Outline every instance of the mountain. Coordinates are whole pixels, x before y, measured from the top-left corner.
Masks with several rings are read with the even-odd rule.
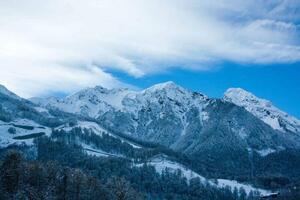
[[[15,94],[10,91],[4,86],[0,84],[0,94],[5,95],[9,97],[15,99],[20,100],[22,99]]]
[[[15,94],[6,89],[4,86],[0,86],[0,120],[7,122],[17,119],[21,118],[25,118],[43,123],[43,121],[50,117],[49,113],[41,111],[46,109],[40,108],[40,109],[31,102],[25,99],[23,99]]]
[[[297,120],[268,104],[262,104],[267,100],[262,100],[241,89],[229,89],[222,100],[211,98],[201,93],[188,90],[171,82],[165,82],[140,91],[134,91],[125,88],[113,89],[107,89],[100,86],[85,89],[60,99],[55,97],[45,98],[33,98],[29,100],[23,99],[3,88],[0,92],[0,139],[2,148],[23,144],[32,146],[35,138],[48,137],[48,143],[60,141],[60,145],[79,145],[86,156],[94,156],[98,158],[126,159],[133,166],[141,166],[145,163],[152,165],[160,173],[166,168],[180,169],[189,180],[191,177],[187,173],[206,178],[209,182],[213,179],[217,179],[222,182],[214,185],[219,187],[236,183],[232,180],[241,180],[269,188],[271,182],[279,185],[287,181],[294,182],[300,180],[300,172],[298,168],[300,153],[300,135],[297,129],[279,129],[273,127],[257,113],[258,111],[268,109],[269,116],[276,116],[286,123],[297,127]],[[37,146],[38,152],[45,151],[44,156],[59,156],[45,150],[47,142]],[[167,156],[167,161],[157,164],[156,155]],[[251,111],[250,107],[255,107],[256,112]],[[235,185],[243,186],[242,182]],[[53,147],[49,144],[50,152]],[[16,131],[11,131],[12,127]]]
[[[45,135],[51,135],[51,129],[71,121],[78,117],[73,115],[74,114],[65,113],[59,110],[53,111],[40,107],[29,101],[18,96],[3,86],[0,86],[0,147],[4,148],[10,145],[33,145],[33,139]]]
[[[141,91],[132,91],[128,89],[107,89],[99,86],[82,90],[63,99],[32,99],[34,103],[45,108],[52,108],[96,119],[98,123],[107,128],[127,135],[133,138],[143,141],[157,143],[181,152],[191,155],[198,156],[208,152],[217,151],[212,155],[217,156],[215,160],[226,152],[218,153],[221,149],[225,149],[231,152],[236,152],[236,155],[231,153],[227,154],[229,160],[238,155],[242,160],[249,151],[255,151],[263,155],[289,148],[300,148],[300,134],[289,134],[293,131],[283,134],[287,130],[298,130],[295,124],[297,120],[287,115],[264,100],[260,100],[249,93],[240,89],[229,89],[226,93],[224,99],[212,99],[203,94],[185,89],[177,85],[173,82],[166,82],[151,87]],[[268,123],[270,121],[258,114],[260,110],[269,114],[269,116],[277,116],[277,119],[286,124],[285,129],[278,129]],[[258,112],[252,112],[253,109]]]
[[[34,99],[33,102],[46,108],[55,108],[66,112],[70,112],[97,119],[102,124],[115,130],[132,136],[142,140],[154,142],[160,141],[158,143],[168,146],[172,145],[179,137],[185,134],[186,129],[189,129],[191,123],[188,118],[192,118],[193,114],[197,115],[196,123],[200,125],[207,117],[202,110],[208,100],[205,95],[198,93],[189,91],[171,82],[159,84],[139,92],[133,91],[126,89],[115,89],[109,90],[98,86],[94,88],[85,89],[58,101],[49,101]]]
[[[293,117],[282,111],[273,105],[270,101],[263,99],[257,97],[251,93],[240,88],[230,88],[225,92],[224,96],[224,100],[231,102],[235,104],[244,108],[255,116],[263,121],[274,129],[279,131],[286,132],[300,133],[300,120]]]
[[[203,94],[185,89],[172,82],[165,82],[140,91],[134,91],[127,89],[106,89],[99,86],[82,90],[63,99],[33,99],[34,103],[45,108],[56,109],[95,119],[102,126],[109,130],[143,142],[149,142],[162,145],[175,151],[186,155],[198,163],[195,167],[212,175],[221,174],[231,175],[250,174],[252,169],[249,167],[253,161],[253,153],[262,158],[274,153],[290,149],[300,149],[300,135],[290,131],[283,133],[284,129],[275,129],[261,118],[239,105],[237,101],[230,101],[229,97],[239,96],[239,90],[229,90],[223,99],[216,99],[210,98]]]

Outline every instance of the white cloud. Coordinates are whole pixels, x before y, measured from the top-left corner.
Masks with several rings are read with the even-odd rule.
[[[44,95],[48,95],[55,92],[59,92],[70,93],[82,88],[91,86],[99,84],[105,87],[109,88],[120,87],[125,85],[109,74],[95,66],[79,67],[67,67],[59,65],[51,65],[43,66],[43,63],[32,63],[16,62],[14,63],[4,63],[11,66],[9,69],[1,71],[1,83],[8,87],[11,90],[24,97],[28,97]]]
[[[218,60],[229,60],[234,62],[253,63],[295,62],[300,60],[299,37],[299,27],[293,23],[300,20],[294,8],[299,8],[299,3],[293,0],[287,1],[260,0],[250,1],[229,1],[225,0],[217,1],[210,1],[148,0],[144,1],[134,0],[55,0],[41,1],[33,0],[23,1],[12,0],[0,2],[0,83],[4,84],[19,94],[26,96],[45,94],[55,91],[66,92],[72,92],[78,88],[100,84],[107,86],[115,86],[123,84],[104,70],[109,69],[114,69],[123,71],[135,77],[141,77],[147,74],[161,72],[175,66],[195,70],[210,70]],[[289,3],[294,3],[292,8]]]

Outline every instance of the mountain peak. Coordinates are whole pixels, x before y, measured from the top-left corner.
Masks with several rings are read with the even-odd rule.
[[[176,84],[172,81],[166,81],[168,82],[159,83],[152,86],[144,90],[145,91],[151,91],[151,92],[163,90],[178,89],[183,90],[185,89],[180,86]]]
[[[253,104],[263,107],[272,107],[272,103],[270,101],[263,99],[260,98],[256,96],[250,92],[245,90],[241,88],[229,88],[224,94],[224,99],[235,104],[243,107],[251,105],[255,105]]]
[[[252,93],[249,93],[251,92],[245,90],[242,88],[236,87],[238,88],[228,88],[226,92],[225,93],[225,94],[230,93],[240,93],[250,95],[252,95]]]
[[[257,97],[253,94],[241,88],[229,88],[224,94],[223,100],[236,104],[241,107],[243,107],[248,111],[263,121],[274,129],[279,130],[285,132],[300,132],[300,121],[294,117],[293,117],[282,111],[278,108],[273,105],[270,101]]]
[[[164,82],[156,84],[157,85],[170,86],[176,86],[175,82],[171,81],[168,81]]]

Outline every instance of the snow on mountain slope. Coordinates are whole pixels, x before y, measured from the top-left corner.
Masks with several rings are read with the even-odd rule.
[[[103,133],[107,134],[115,138],[117,138],[121,140],[123,142],[125,142],[132,146],[134,148],[142,148],[141,146],[130,141],[114,134],[108,131],[102,127],[98,124],[94,122],[86,121],[78,121],[76,125],[72,126],[69,126],[69,124],[65,124],[58,127],[55,129],[58,130],[71,131],[73,128],[78,127],[83,129],[87,129],[92,131],[94,133],[100,136],[101,137]],[[89,148],[92,149],[94,148]]]
[[[11,98],[20,100],[21,98],[17,96],[17,95],[10,91],[4,86],[0,84],[0,93],[10,97]]]
[[[103,128],[98,124],[94,122],[86,121],[78,121],[76,125],[74,125],[70,126],[69,123],[61,125],[61,126],[55,128],[55,130],[63,130],[67,132],[71,131],[75,128],[79,128],[88,130],[88,133],[92,133],[96,134],[101,138],[103,138],[104,133],[105,134],[118,139],[121,140],[122,143],[126,143],[134,148],[138,149],[142,148],[142,146],[123,138],[108,131]],[[106,151],[98,147],[92,142],[87,142],[78,138],[78,139],[75,140],[77,145],[81,145],[83,149],[88,155],[100,157],[119,157],[126,158],[126,156],[119,153],[113,153],[106,150]]]
[[[232,191],[236,188],[239,190],[241,188],[243,188],[248,195],[252,190],[253,192],[257,191],[262,195],[267,195],[271,193],[272,192],[267,190],[256,188],[248,184],[246,184],[240,183],[234,180],[222,179],[217,179],[217,185],[219,188],[230,187]]]
[[[193,106],[199,108],[203,107],[203,106],[209,98],[203,94],[190,91],[182,87],[175,84],[174,82],[168,81],[168,82],[157,84],[142,91],[137,97],[144,105],[147,101],[148,102],[162,103],[162,101],[169,101],[174,102],[175,105],[178,105],[172,107],[179,116],[184,110],[187,110]]]
[[[207,181],[211,184],[213,184],[213,183],[202,176],[191,170],[182,165],[181,164],[174,161],[169,160],[169,159],[167,156],[163,155],[158,155],[149,160],[146,164],[149,165],[154,166],[157,172],[161,174],[164,170],[168,168],[171,172],[176,172],[177,170],[181,170],[182,174],[182,176],[187,178],[188,182],[189,181],[193,178],[194,178],[198,177],[202,183],[206,183]],[[144,163],[140,164],[135,165],[138,167],[141,167]]]
[[[51,133],[51,129],[49,128],[36,123],[36,122],[26,119],[17,119],[19,120],[15,120],[8,123],[0,120],[0,148],[2,148],[15,144],[20,145],[22,144],[31,145],[33,144],[33,140],[34,138],[39,136],[40,135],[48,135],[48,137]],[[15,130],[15,133],[10,133],[9,130],[10,128]]]
[[[147,164],[153,166],[160,175],[163,171],[167,169],[174,173],[175,172],[179,170],[181,171],[183,177],[187,178],[188,182],[189,181],[193,178],[199,178],[200,180],[203,184],[207,184],[207,183],[213,186],[221,188],[230,187],[232,191],[236,188],[238,189],[243,188],[248,195],[251,191],[258,191],[260,194],[265,195],[270,193],[270,191],[253,187],[253,186],[246,184],[240,183],[234,180],[222,179],[218,179],[214,180],[208,179],[202,176],[188,168],[177,162],[170,160],[167,156],[163,155],[159,155],[154,157],[147,162]],[[136,164],[135,166],[139,167],[143,166],[143,164]]]
[[[118,157],[125,158],[125,156],[120,154],[115,154],[107,152],[104,151],[93,147],[92,145],[88,145],[83,143],[81,143],[81,145],[84,150],[87,154],[91,156],[102,157]]]
[[[300,120],[293,117],[282,111],[273,105],[270,101],[263,99],[257,97],[251,93],[240,88],[230,88],[225,92],[224,96],[224,100],[228,101],[237,105],[243,107],[248,111],[269,125],[274,129],[284,132],[289,132],[300,133]]]
[[[35,98],[30,100],[39,106],[47,108],[55,108],[64,111],[90,117],[97,119],[107,126],[126,134],[129,134],[138,137],[143,137],[144,140],[148,140],[156,142],[161,136],[151,136],[155,133],[166,132],[172,131],[173,136],[171,135],[160,141],[167,145],[172,144],[177,137],[186,134],[187,130],[191,130],[190,127],[195,126],[186,120],[195,114],[194,123],[201,124],[203,120],[208,119],[207,113],[202,112],[209,99],[205,95],[187,90],[179,86],[172,82],[165,82],[167,83],[158,84],[141,91],[132,91],[128,89],[106,89],[99,86],[82,90],[63,99],[43,99]]]
[[[142,91],[133,91],[126,88],[112,89],[107,89],[100,86],[85,89],[61,99],[58,99],[54,97],[44,99],[42,98],[33,98],[29,99],[34,103],[46,107],[48,106],[60,109],[66,112],[81,114],[96,118],[100,115],[111,110],[118,110],[135,114],[143,107],[150,103],[160,103],[165,98],[167,98],[182,104],[181,106],[190,106],[191,104],[199,106],[202,101],[207,99],[206,96],[199,93],[193,93],[179,86],[172,82],[167,82],[155,85]],[[192,98],[198,95],[201,98]]]
[[[72,130],[72,129],[76,127],[85,128],[91,130],[95,133],[101,136],[103,134],[101,133],[106,133],[106,130],[105,130],[96,123],[95,122],[83,121],[78,121],[76,125],[72,126],[71,126],[68,124],[64,124],[56,128],[56,130],[62,130],[67,131],[67,132]]]
[[[269,148],[265,149],[264,149],[257,151],[255,151],[259,154],[261,154],[259,155],[263,157],[275,152],[276,152],[276,150]]]
[[[217,100],[215,101],[200,93],[191,91],[183,88],[172,82],[167,82],[158,84],[141,91],[134,91],[127,89],[108,89],[98,86],[92,88],[88,88],[61,99],[52,98],[44,99],[35,98],[30,100],[40,107],[49,108],[49,107],[71,113],[78,114],[87,117],[95,118],[102,126],[121,133],[129,135],[137,139],[156,143],[184,151],[189,149],[196,151],[201,147],[194,139],[192,143],[190,138],[200,138],[201,132],[211,128],[216,122],[216,118],[220,119],[227,130],[227,122],[221,119],[226,119],[227,113],[222,112],[226,107],[229,101],[239,106],[243,106],[258,118],[259,124],[256,126],[238,119],[244,119],[240,116],[232,116],[228,119],[231,123],[229,132],[239,135],[241,139],[247,140],[249,135],[257,129],[262,130],[264,135],[273,135],[277,133],[272,128],[283,131],[296,132],[300,129],[298,121],[271,105],[268,101],[259,99],[253,95],[241,89],[229,89],[226,93],[224,98],[226,101]],[[277,142],[271,141],[263,141],[265,137],[258,137],[260,144],[266,143],[271,145],[262,148],[270,148]],[[238,115],[242,115],[246,117],[248,112],[241,108],[242,112],[234,112]],[[284,146],[289,146],[293,139],[287,138]],[[270,125],[263,127],[258,125],[266,125],[261,120]],[[190,146],[194,142],[195,147]],[[266,138],[275,138],[270,136]]]
[[[91,117],[96,118],[100,115],[110,110],[115,109],[122,109],[122,101],[126,95],[130,93],[132,94],[136,93],[127,89],[111,89],[111,90],[98,86],[94,88],[89,88],[85,89],[61,99],[53,97],[47,98],[46,99],[40,98],[31,98],[30,100],[34,103],[41,106],[46,107],[56,108],[63,111],[71,113],[79,114]]]
[[[84,148],[84,149],[87,154],[91,156],[102,157],[120,157],[124,158],[124,156],[122,155],[114,154],[106,152],[105,152],[101,150],[90,148]]]

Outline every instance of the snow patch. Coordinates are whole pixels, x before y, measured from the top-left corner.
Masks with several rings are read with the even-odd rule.
[[[34,107],[34,108],[36,111],[41,113],[45,113],[49,114],[48,110],[42,107]]]
[[[84,144],[86,143],[81,143],[80,145],[82,146],[84,150],[88,155],[100,157],[124,157],[124,156],[119,154],[115,154],[103,151],[99,149],[95,148],[90,145]]]
[[[209,118],[209,114],[207,112],[203,111],[201,112],[202,116],[202,120],[205,121],[207,121]]]
[[[259,156],[262,156],[263,157],[275,152],[276,152],[276,150],[269,148],[265,149],[255,151],[261,155]]]
[[[252,186],[247,184],[243,184],[238,182],[234,180],[221,179],[217,179],[217,185],[219,188],[230,187],[232,191],[236,188],[239,190],[241,188],[243,188],[245,190],[246,194],[248,194],[252,191],[257,191],[262,195],[266,195],[270,193],[271,192],[266,190],[255,188]]]

